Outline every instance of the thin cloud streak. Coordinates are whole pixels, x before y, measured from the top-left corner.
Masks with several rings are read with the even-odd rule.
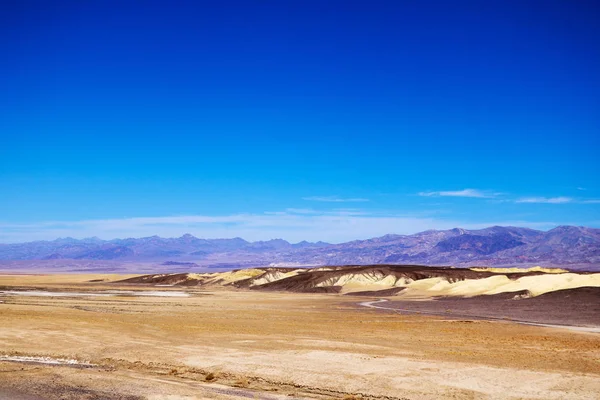
[[[551,204],[563,204],[575,202],[573,198],[561,196],[562,197],[526,197],[515,200],[516,203],[530,203]]]
[[[341,198],[337,196],[309,196],[307,197],[303,197],[302,199],[307,201],[328,202],[336,202],[334,203],[343,202],[368,202],[371,200],[364,198]]]
[[[418,194],[419,196],[428,197],[455,197],[478,198],[493,198],[497,196],[497,193],[492,193],[485,191],[477,189],[472,189],[468,188],[463,190],[451,191],[441,191],[419,192]]]
[[[502,203],[511,202],[521,204],[596,204],[600,204],[600,199],[581,199],[565,196],[548,197],[540,196],[522,197],[514,199],[506,198],[499,198],[497,196],[506,195],[506,193],[493,192],[476,189],[462,189],[464,190],[450,191],[441,191],[419,192],[418,195],[424,197],[459,197],[472,198],[491,199],[488,201]],[[585,188],[577,188],[580,190],[585,190]]]

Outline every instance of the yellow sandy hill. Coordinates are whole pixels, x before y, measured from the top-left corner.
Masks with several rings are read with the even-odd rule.
[[[502,274],[481,279],[470,279],[451,283],[443,278],[432,278],[415,281],[409,284],[403,295],[408,296],[418,294],[426,294],[432,297],[439,296],[453,296],[470,297],[480,295],[487,295],[526,290],[535,296],[554,291],[582,287],[600,287],[600,273],[583,275],[574,273],[565,273],[561,274],[554,274],[526,276],[513,280]]]
[[[536,272],[540,272],[552,274],[567,273],[571,271],[559,268],[547,268],[536,266],[537,267],[525,268],[506,268],[484,267],[478,267],[470,268],[470,270],[482,272],[507,273],[519,273]]]
[[[173,285],[226,286],[232,285],[242,288],[266,289],[279,291],[340,293],[345,294],[368,291],[379,291],[397,288],[405,288],[396,295],[401,297],[427,299],[443,296],[467,297],[524,291],[528,291],[533,296],[555,291],[583,287],[600,287],[600,273],[581,273],[570,272],[557,268],[548,268],[536,267],[527,269],[509,268],[486,268],[456,269],[425,267],[420,268],[408,267],[404,270],[400,268],[371,266],[372,267],[343,267],[310,269],[304,268],[293,269],[275,268],[255,268],[213,273],[201,273],[154,275],[142,277],[141,283],[152,282],[156,284],[168,283]],[[532,273],[536,274],[522,276],[514,273]]]

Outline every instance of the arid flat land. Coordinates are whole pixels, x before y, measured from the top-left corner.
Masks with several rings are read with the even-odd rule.
[[[507,321],[491,321],[431,315],[407,314],[363,307],[358,303],[378,298],[322,294],[266,292],[229,288],[142,287],[113,282],[130,276],[106,275],[0,275],[0,358],[0,399],[52,400],[57,399],[231,399],[250,398],[273,399],[293,398],[338,399],[594,399],[600,398],[600,334],[515,324]],[[57,359],[72,360],[70,364],[43,364]],[[34,291],[28,295],[12,293],[23,290]],[[25,357],[48,357],[20,362]],[[61,296],[46,296],[49,290]]]

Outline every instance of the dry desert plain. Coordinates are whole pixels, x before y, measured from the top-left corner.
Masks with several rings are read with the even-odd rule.
[[[132,276],[78,274],[74,275],[0,275],[0,398],[25,400],[84,399],[282,399],[287,398],[338,399],[600,399],[600,333],[518,324],[501,319],[466,318],[449,310],[435,315],[427,314],[426,301],[413,302],[423,314],[398,312],[365,306],[383,298],[335,294],[267,292],[228,287],[149,287],[116,282]],[[443,304],[443,308],[461,309],[460,305]],[[24,289],[35,292],[14,295]],[[45,296],[46,291],[54,292],[56,296]]]

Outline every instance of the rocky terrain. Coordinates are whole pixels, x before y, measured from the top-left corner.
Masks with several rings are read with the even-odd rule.
[[[381,237],[338,244],[300,242],[295,244],[279,239],[265,241],[249,242],[240,238],[228,239],[201,239],[188,234],[175,238],[153,237],[106,240],[91,238],[79,240],[70,238],[14,244],[0,244],[0,260],[84,260],[163,263],[172,267],[186,266],[234,268],[269,265],[298,266],[312,266],[380,263],[467,266],[479,265],[520,266],[564,266],[574,269],[600,269],[600,229],[570,226],[561,226],[548,231],[541,231],[525,228],[496,226],[479,230],[454,229],[442,231],[432,230],[410,235],[386,235]]]

